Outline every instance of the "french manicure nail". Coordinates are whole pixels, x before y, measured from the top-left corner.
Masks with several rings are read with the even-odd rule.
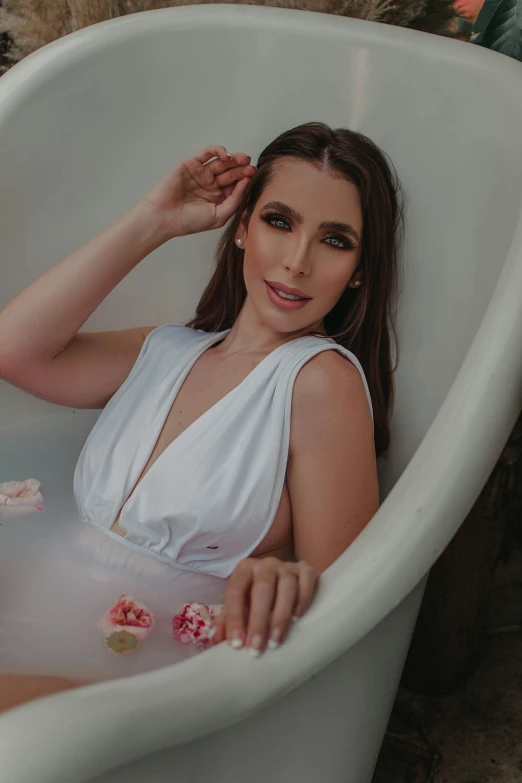
[[[268,647],[271,649],[275,649],[279,647],[280,646],[280,642],[275,640],[276,639],[270,639],[268,642]]]
[[[261,650],[257,649],[251,647],[250,649],[249,647],[249,653],[252,657],[257,658],[261,655]]]
[[[238,631],[234,631],[232,634],[231,638],[229,639],[229,643],[232,648],[237,649],[241,648],[243,645],[243,640],[242,640]]]

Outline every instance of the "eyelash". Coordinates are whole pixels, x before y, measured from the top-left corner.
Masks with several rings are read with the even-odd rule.
[[[356,249],[356,245],[349,239],[346,236],[338,234],[331,234],[324,238],[327,239],[332,239],[332,238],[340,240],[345,243],[346,247],[340,247],[333,245],[328,245],[333,248],[333,249],[343,251]],[[277,229],[278,227],[273,225],[269,220],[275,219],[282,220],[289,226],[288,220],[279,214],[271,212],[264,212],[266,213],[261,213],[260,218],[265,222]]]

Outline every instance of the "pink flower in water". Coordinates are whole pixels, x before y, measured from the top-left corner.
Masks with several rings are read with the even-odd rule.
[[[0,511],[3,513],[9,512],[26,513],[30,513],[42,510],[43,497],[39,491],[40,482],[32,478],[21,481],[12,481],[0,483]]]
[[[172,620],[174,637],[183,644],[187,645],[193,643],[198,650],[206,649],[210,644],[213,635],[214,619],[223,609],[225,605],[207,605],[195,602],[193,603],[186,603],[180,611],[174,615]]]
[[[103,632],[106,644],[113,652],[122,653],[135,649],[139,644],[150,632],[154,625],[154,617],[151,611],[143,604],[133,600],[129,595],[121,594],[117,602],[104,614],[98,625]]]
[[[153,623],[152,613],[145,606],[135,601],[129,596],[122,594],[114,605],[109,609],[108,616],[111,622],[118,625],[125,625],[143,628],[150,628]]]

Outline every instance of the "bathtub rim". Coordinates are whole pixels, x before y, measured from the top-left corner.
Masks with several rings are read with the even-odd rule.
[[[100,22],[65,35],[37,49],[12,66],[2,76],[0,82],[0,129],[3,117],[9,116],[3,104],[11,102],[13,108],[25,95],[25,90],[34,90],[41,81],[48,80],[54,70],[62,71],[65,58],[71,64],[94,52],[105,49],[118,37],[119,41],[155,32],[164,32],[168,26],[178,29],[193,29],[198,25],[229,30],[235,26],[242,28],[249,24],[255,32],[272,30],[274,20],[278,31],[285,25],[291,33],[330,35],[335,38],[341,38],[351,34],[359,39],[363,46],[365,42],[390,44],[397,48],[405,47],[418,52],[424,57],[442,55],[448,60],[454,59],[455,66],[474,59],[479,64],[504,69],[504,79],[511,75],[519,82],[520,71],[518,62],[507,56],[478,45],[400,26],[319,12],[276,7],[225,3],[203,4],[163,8],[129,14]]]

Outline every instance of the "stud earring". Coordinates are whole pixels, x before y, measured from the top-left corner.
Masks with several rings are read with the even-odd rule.
[[[244,241],[240,238],[237,238],[236,242],[238,246],[242,245],[242,241]]]
[[[359,280],[357,281],[355,281],[354,285],[355,287],[359,287],[361,285],[361,281]]]

